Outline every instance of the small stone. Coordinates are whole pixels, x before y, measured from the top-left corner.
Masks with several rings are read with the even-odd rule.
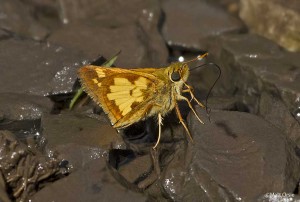
[[[259,0],[240,0],[240,15],[252,32],[259,34],[263,36],[272,40],[285,48],[290,51],[296,52],[300,50],[300,41],[299,37],[300,29],[300,2],[293,0],[267,0],[263,1]]]
[[[176,0],[164,0],[162,6],[165,13],[165,22],[162,28],[162,33],[169,46],[180,46],[184,48],[202,50],[207,50],[209,44],[213,42],[216,37],[226,33],[236,33],[243,29],[243,25],[239,19],[232,16],[225,11],[213,5],[209,4],[204,1],[190,0],[188,2],[184,1]]]
[[[74,92],[73,85],[77,78],[77,69],[86,62],[86,58],[79,52],[48,43],[41,43],[31,40],[20,40],[12,38],[10,39],[0,41],[0,53],[0,62],[1,66],[0,75],[0,85],[1,86],[0,92],[28,93],[32,94],[45,96],[70,93]]]
[[[71,49],[79,50],[85,53],[90,59],[95,58],[101,54],[107,58],[111,57],[120,51],[121,52],[115,64],[120,67],[141,67],[158,66],[166,63],[167,57],[167,50],[162,39],[155,30],[151,32],[145,32],[134,24],[123,26],[119,25],[115,27],[110,27],[111,22],[110,21],[103,23],[96,21],[91,21],[88,23],[75,23],[67,25],[56,31],[49,37],[49,41],[58,44],[60,44]]]
[[[221,38],[214,53],[217,55],[217,59],[222,65],[222,75],[220,80],[214,91],[218,91],[223,94],[235,96],[244,104],[251,113],[260,115],[266,118],[266,120],[284,130],[288,136],[295,140],[299,141],[299,132],[300,128],[296,118],[292,115],[299,107],[298,103],[300,91],[300,54],[287,52],[271,41],[258,35],[249,34],[243,35],[229,35]],[[277,113],[279,109],[282,113]]]
[[[43,134],[47,140],[49,147],[55,148],[56,146],[72,143],[80,145],[94,147],[98,147],[104,149],[110,148],[113,143],[119,142],[123,142],[121,138],[117,133],[117,132],[110,124],[106,122],[102,122],[96,119],[93,119],[85,115],[79,114],[74,113],[76,112],[63,112],[59,115],[45,115],[42,120]]]
[[[44,40],[49,33],[49,30],[38,22],[34,17],[31,11],[31,7],[25,3],[20,1],[2,0],[1,0],[0,5],[0,28],[16,34],[23,37],[28,37],[37,40]]]
[[[45,201],[72,201],[77,202],[84,201],[105,201],[118,202],[122,201],[126,202],[137,201],[146,201],[146,197],[139,193],[135,193],[127,189],[118,183],[107,168],[106,163],[104,158],[100,158],[89,162],[81,169],[79,169],[68,176],[43,188],[30,199],[34,202]]]
[[[204,124],[200,123],[192,113],[188,118],[188,124],[194,138],[194,144],[178,143],[173,154],[172,161],[165,167],[161,181],[165,191],[174,201],[196,201],[200,199],[204,201],[254,201],[263,194],[267,192],[293,192],[297,186],[300,175],[299,169],[300,161],[294,149],[295,146],[283,135],[281,131],[259,117],[251,114],[238,112],[219,111],[211,112],[211,122],[206,118],[205,113],[202,109],[197,108],[197,112],[203,118]]]

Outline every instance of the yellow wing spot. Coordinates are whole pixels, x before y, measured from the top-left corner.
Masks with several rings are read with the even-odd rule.
[[[124,92],[124,91],[127,92],[127,90],[129,95],[129,91],[135,88],[135,87],[134,85],[130,86],[121,86],[123,85],[119,86],[113,85],[109,87],[111,88],[110,89],[111,93]]]
[[[127,103],[130,98],[131,97],[127,98],[129,97],[124,97],[122,98],[117,99],[115,100],[116,106],[117,104],[120,108],[120,110],[122,110],[121,107],[122,104]]]
[[[131,110],[131,106],[135,99],[134,98],[130,98],[128,99],[127,97],[127,101],[123,102],[119,105],[118,104],[120,111],[124,111],[125,108],[129,107]]]
[[[95,70],[99,78],[101,78],[105,77],[105,74],[103,70],[98,68],[98,69]]]
[[[101,83],[96,79],[95,78],[91,80],[96,84],[97,84],[98,87],[101,87]]]
[[[131,98],[128,99],[128,98],[121,100],[122,99],[118,100],[115,101],[120,103],[122,104],[118,105],[119,109],[122,113],[123,117],[124,116],[132,110],[131,106],[135,100],[135,99],[131,97]]]
[[[131,95],[134,97],[138,97],[142,96],[142,92],[140,88],[135,88],[134,90],[133,88]]]
[[[135,88],[135,85],[131,83],[128,79],[124,78],[114,78],[114,85],[111,85],[110,88],[111,93],[113,93],[123,91],[128,91],[128,95],[129,95],[129,91]]]
[[[97,79],[93,78],[95,79],[92,79],[93,82],[97,84],[98,83],[99,83]]]
[[[147,88],[147,83],[148,83],[147,79],[143,77],[139,77],[135,82],[134,80],[135,85],[140,87],[144,87],[142,88],[145,89]]]
[[[141,96],[137,98],[134,100],[137,102],[142,102],[144,100],[143,96]]]
[[[107,94],[107,98],[114,101],[116,106],[118,107],[122,115],[123,116],[124,116],[129,113],[132,109],[132,104],[135,102],[141,102],[145,99],[144,98],[142,90],[148,89],[147,88],[147,83],[149,82],[146,78],[142,77],[140,77],[132,83],[127,79],[125,78],[114,78],[114,85],[110,85],[110,93]]]
[[[122,112],[123,117],[124,116],[132,110],[133,109],[129,106],[130,107],[126,107]]]
[[[130,93],[129,89],[128,91],[118,91],[113,93],[109,93],[107,94],[107,98],[110,100],[114,100],[119,99],[130,96],[130,95],[129,91]]]
[[[133,85],[128,79],[124,78],[114,78],[114,84],[117,85]]]

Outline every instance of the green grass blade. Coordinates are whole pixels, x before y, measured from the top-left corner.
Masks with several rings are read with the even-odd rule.
[[[78,89],[75,95],[72,99],[69,105],[69,106],[70,111],[73,107],[75,103],[81,95],[83,92],[83,91],[82,87]]]
[[[102,66],[107,67],[111,67],[114,63],[116,60],[118,56],[121,52],[120,50],[117,54],[116,54],[111,58],[104,63],[103,62]]]

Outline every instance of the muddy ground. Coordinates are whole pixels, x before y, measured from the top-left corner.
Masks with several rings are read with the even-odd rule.
[[[300,1],[267,0],[262,2],[257,0],[216,0],[212,1],[198,0],[135,0],[129,1],[113,0],[0,0],[0,201],[46,201],[198,201],[299,201],[300,147]],[[185,102],[179,106],[194,139],[192,144],[173,111],[165,117],[161,142],[156,151],[151,150],[157,139],[157,120],[149,118],[119,132],[112,128],[108,119],[99,106],[83,94],[72,110],[68,109],[69,103],[80,86],[77,76],[77,70],[88,63],[99,64],[122,50],[114,66],[127,68],[134,67],[164,67],[180,58],[189,59],[208,51],[209,57],[191,66],[214,63],[221,67],[221,77],[206,102],[207,93],[218,76],[218,70],[215,65],[207,65],[193,70],[188,80],[198,98],[210,108],[206,110],[195,105],[196,110],[205,123],[200,124]]]

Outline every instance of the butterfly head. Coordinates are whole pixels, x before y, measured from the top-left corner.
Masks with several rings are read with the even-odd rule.
[[[188,63],[194,62],[195,61],[200,60],[208,55],[208,53],[205,53],[205,54],[197,56],[197,57],[191,60],[184,62],[180,62],[174,63],[171,65],[168,73],[170,81],[174,82],[172,83],[176,83],[180,82],[183,83],[187,81],[189,74],[189,70]]]
[[[174,83],[186,82],[188,78],[189,74],[189,68],[187,64],[180,62],[176,63],[174,63],[170,66],[168,74],[169,76],[170,81]]]

